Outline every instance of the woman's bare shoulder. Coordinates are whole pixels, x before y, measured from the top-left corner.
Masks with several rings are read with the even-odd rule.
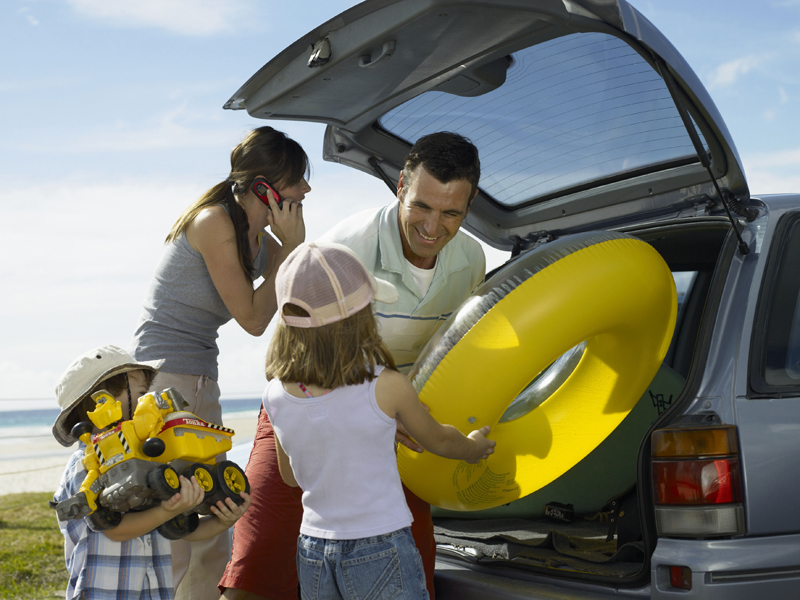
[[[204,208],[198,213],[192,223],[193,226],[201,228],[208,226],[217,226],[224,223],[233,225],[228,214],[221,205],[212,205]]]
[[[235,238],[235,234],[232,221],[222,206],[216,205],[203,208],[186,228],[186,233],[189,243],[197,250],[201,251],[206,244],[218,244]]]

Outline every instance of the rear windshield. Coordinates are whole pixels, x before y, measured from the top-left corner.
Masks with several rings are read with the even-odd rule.
[[[422,135],[438,131],[453,131],[468,137],[479,148],[482,168],[481,189],[501,205],[514,207],[591,183],[657,168],[696,158],[696,154],[663,80],[643,58],[624,42],[607,34],[585,33],[562,37],[513,53],[505,84],[481,96],[463,97],[441,92],[428,92],[390,111],[378,123],[390,133],[413,144]]]

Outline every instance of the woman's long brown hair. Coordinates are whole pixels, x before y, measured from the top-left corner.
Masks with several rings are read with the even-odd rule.
[[[225,206],[233,224],[236,237],[237,247],[240,263],[246,274],[252,275],[253,261],[248,240],[248,220],[245,210],[237,203],[234,191],[244,194],[257,176],[263,176],[272,184],[281,187],[294,185],[309,174],[309,162],[308,157],[300,145],[285,134],[266,125],[250,131],[240,144],[235,147],[231,154],[231,172],[226,180],[212,187],[180,215],[166,238],[165,244],[175,241],[204,208],[217,205]]]

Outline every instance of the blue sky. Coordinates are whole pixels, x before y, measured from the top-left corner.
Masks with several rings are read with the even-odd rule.
[[[75,356],[101,343],[128,344],[151,273],[161,251],[163,239],[177,215],[203,191],[227,175],[230,150],[249,128],[269,123],[289,133],[305,147],[313,162],[312,191],[306,201],[308,238],[313,239],[339,218],[390,199],[388,189],[377,179],[321,160],[322,125],[254,120],[243,111],[222,111],[222,104],[264,63],[309,30],[355,3],[341,0],[283,2],[248,0],[5,0],[0,8],[0,211],[0,313],[4,323],[0,344],[0,398],[51,398],[56,379]],[[633,0],[633,4],[674,43],[710,91],[738,146],[752,193],[800,192],[800,0]],[[226,396],[255,395],[263,385],[262,364],[269,337],[252,338],[232,323],[221,329],[220,384]],[[499,265],[500,254],[492,254],[488,262]]]

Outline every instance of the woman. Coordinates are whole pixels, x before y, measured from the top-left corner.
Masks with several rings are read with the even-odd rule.
[[[131,354],[139,361],[165,357],[165,362],[151,389],[177,388],[188,402],[190,411],[211,422],[221,424],[220,392],[217,382],[218,328],[233,318],[251,335],[260,336],[276,311],[275,276],[279,266],[294,248],[305,240],[302,201],[311,188],[306,180],[309,170],[308,157],[298,143],[270,127],[261,127],[250,132],[231,154],[231,171],[226,180],[214,186],[181,214],[166,239],[166,248],[156,268],[132,343]],[[173,571],[177,598],[218,599],[217,585],[228,559],[227,535],[192,544],[184,541],[173,542]],[[264,178],[284,200],[280,209],[272,190],[265,191],[266,202],[253,192],[255,178]],[[263,276],[263,282],[254,289],[253,281]],[[191,573],[184,579],[191,558]],[[267,226],[275,237],[265,232]]]

